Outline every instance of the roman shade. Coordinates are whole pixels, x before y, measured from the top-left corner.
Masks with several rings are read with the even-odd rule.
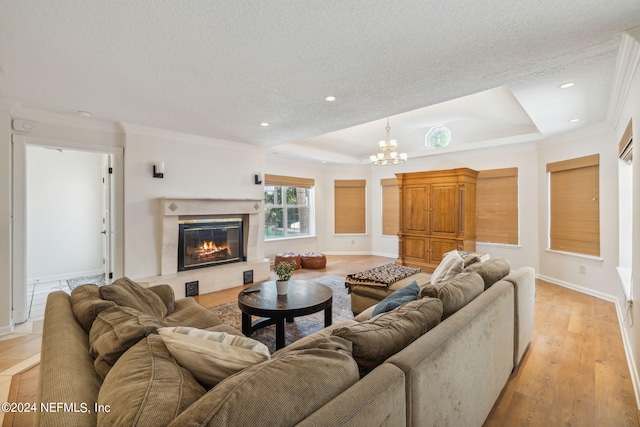
[[[335,205],[334,210],[335,230],[335,234],[362,234],[366,233],[366,180],[334,180],[334,199]]]
[[[382,235],[388,235],[397,236],[399,229],[399,191],[396,178],[390,178],[388,179],[381,179],[382,217]]]
[[[264,182],[266,186],[283,186],[301,188],[309,188],[314,187],[315,183],[314,179],[285,176],[268,174],[265,174]]]
[[[505,169],[484,170],[479,172],[476,184],[476,240],[482,242],[518,245],[518,168],[507,168]]]

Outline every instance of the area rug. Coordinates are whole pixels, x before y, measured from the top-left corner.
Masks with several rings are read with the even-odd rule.
[[[350,298],[344,285],[345,281],[344,277],[333,275],[328,275],[315,281],[331,288],[333,292],[332,313],[333,324],[343,320],[353,319],[353,314],[351,311]],[[324,328],[324,311],[309,315],[294,318],[294,322],[285,322],[285,346],[303,337],[307,336]],[[241,312],[236,301],[209,308],[209,309],[219,316],[224,323],[232,326],[241,331]],[[272,353],[276,351],[275,346],[275,325],[270,325],[253,333],[250,337],[265,344]]]
[[[88,284],[104,285],[106,283],[104,274],[98,274],[100,275],[95,275],[78,277],[66,280],[70,290],[72,290],[81,285]]]

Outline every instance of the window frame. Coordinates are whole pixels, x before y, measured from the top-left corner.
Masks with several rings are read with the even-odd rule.
[[[265,179],[263,197],[263,212],[265,225],[263,235],[264,241],[270,241],[311,237],[315,235],[314,192],[315,181],[313,179],[272,175],[266,174]],[[290,225],[289,212],[292,209],[303,209],[307,211],[308,230],[304,233],[289,234]],[[269,209],[282,209],[282,213],[283,235],[270,237],[267,233],[267,213]],[[289,204],[286,197],[288,189],[294,189],[295,191],[304,190],[306,193],[306,203],[301,203]],[[267,194],[268,188],[273,188],[274,193],[282,195],[278,203],[267,203]],[[299,202],[299,197],[295,199]]]

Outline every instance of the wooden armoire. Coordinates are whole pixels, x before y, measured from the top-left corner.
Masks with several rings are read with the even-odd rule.
[[[432,272],[442,260],[443,254],[455,249],[462,251],[475,251],[476,247],[475,203],[476,199],[476,182],[478,171],[465,168],[456,169],[396,174],[399,190],[400,205],[399,244],[398,264],[422,268],[424,271]]]

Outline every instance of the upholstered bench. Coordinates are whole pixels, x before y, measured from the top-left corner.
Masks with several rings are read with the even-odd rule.
[[[301,261],[301,257],[299,253],[293,252],[287,252],[285,253],[278,253],[275,259],[274,266],[276,266],[282,262],[286,262],[291,263],[292,261],[295,265],[295,269],[300,269],[302,264]]]
[[[301,259],[301,264],[303,268],[312,269],[321,269],[326,267],[326,257],[323,253],[309,252],[302,254]]]

